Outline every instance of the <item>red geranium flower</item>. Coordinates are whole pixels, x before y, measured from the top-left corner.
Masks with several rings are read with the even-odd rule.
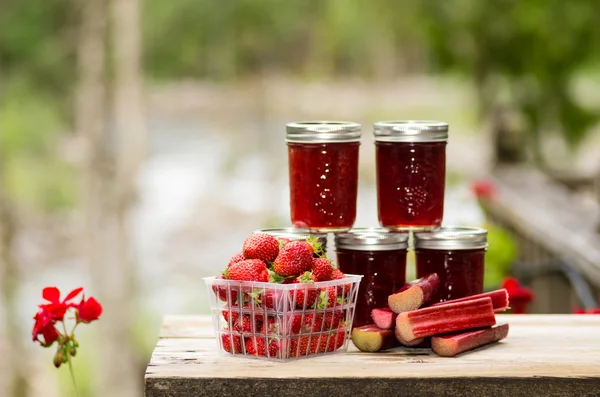
[[[472,187],[473,192],[477,198],[477,199],[482,200],[493,200],[497,193],[497,189],[495,185],[489,180],[481,179],[482,180],[477,180],[473,182]]]
[[[582,309],[584,308],[576,307],[573,311],[574,314],[600,314],[600,308]]]
[[[83,298],[81,302],[77,307],[79,320],[85,323],[89,323],[90,322],[98,319],[102,313],[102,306],[92,297],[86,300]]]
[[[44,347],[49,347],[57,341],[57,349],[53,359],[54,364],[58,369],[62,364],[68,363],[72,379],[77,396],[78,394],[74,374],[72,367],[72,357],[76,356],[79,345],[75,337],[75,330],[79,323],[88,323],[98,319],[102,313],[102,306],[92,297],[86,299],[83,295],[79,304],[70,302],[82,292],[83,288],[77,288],[72,291],[62,300],[60,298],[60,291],[55,287],[48,287],[43,289],[42,296],[48,303],[39,305],[39,309],[34,318],[35,322],[32,331],[33,342],[37,341]],[[68,310],[74,311],[74,324],[70,331],[67,330],[65,315]],[[57,323],[62,323],[59,328],[64,330],[64,333],[57,329]]]
[[[84,289],[82,288],[77,288],[72,291],[67,295],[63,301],[60,300],[60,292],[58,288],[54,287],[47,287],[43,289],[42,296],[43,298],[52,303],[40,305],[40,308],[45,312],[51,315],[54,320],[62,321],[65,313],[69,307],[73,307],[75,305],[69,301],[73,299]]]
[[[32,333],[33,341],[39,341],[41,345],[47,347],[53,344],[53,342],[57,339],[59,335],[54,325],[56,321],[53,319],[52,315],[48,313],[42,309],[34,316],[35,322]],[[38,338],[41,334],[43,337],[43,341]]]
[[[508,292],[510,305],[512,309],[512,313],[517,314],[522,314],[527,312],[526,308],[529,303],[534,300],[534,294],[528,289],[521,287],[519,282],[516,278],[508,277],[504,279],[501,288],[505,288]]]

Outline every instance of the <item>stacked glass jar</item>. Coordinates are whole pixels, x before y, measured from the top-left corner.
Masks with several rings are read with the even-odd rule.
[[[440,276],[441,284],[438,300],[442,301],[471,295],[483,292],[484,255],[487,245],[487,233],[484,229],[463,227],[442,227],[445,183],[445,150],[448,138],[448,124],[436,121],[381,121],[374,124],[377,176],[377,203],[380,228],[354,228],[358,185],[358,165],[361,125],[353,122],[318,121],[288,123],[286,138],[288,148],[291,220],[298,233],[321,233],[321,238],[330,232],[334,232],[338,266],[344,273],[362,274],[353,327],[371,323],[370,310],[387,306],[387,297],[404,286],[409,235],[413,232],[418,278],[434,272]]]

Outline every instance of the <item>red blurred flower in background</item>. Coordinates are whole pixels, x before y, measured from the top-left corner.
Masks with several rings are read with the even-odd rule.
[[[505,288],[508,292],[511,309],[513,314],[522,314],[527,313],[527,306],[535,297],[532,291],[526,288],[521,287],[520,282],[516,278],[510,277],[504,279],[501,288]]]
[[[38,342],[44,347],[49,347],[57,341],[57,350],[54,357],[54,365],[58,368],[64,363],[68,363],[76,393],[78,393],[71,361],[71,357],[75,356],[79,345],[75,337],[74,331],[80,323],[89,323],[99,318],[102,313],[102,306],[91,296],[87,300],[83,294],[79,304],[72,301],[82,292],[83,288],[74,289],[61,301],[60,292],[57,287],[45,287],[42,292],[42,297],[50,303],[40,304],[38,312],[34,316],[35,321],[32,332],[33,341]],[[69,311],[73,313],[74,325],[69,333],[67,329],[65,316]]]
[[[596,308],[586,309],[578,307],[577,307],[573,309],[573,314],[600,314],[600,308]]]
[[[497,194],[497,189],[495,185],[489,180],[484,179],[475,180],[472,184],[472,190],[474,194],[478,200],[490,200],[488,201],[494,200]]]

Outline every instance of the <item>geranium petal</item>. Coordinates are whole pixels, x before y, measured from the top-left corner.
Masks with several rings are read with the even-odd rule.
[[[60,292],[58,288],[56,287],[47,287],[43,289],[42,296],[44,299],[49,301],[53,303],[59,303],[60,301]]]
[[[67,303],[66,302],[76,297],[83,289],[82,287],[79,287],[70,292],[66,297],[63,302]]]

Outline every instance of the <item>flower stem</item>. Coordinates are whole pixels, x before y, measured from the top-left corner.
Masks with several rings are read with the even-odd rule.
[[[79,393],[76,380],[73,369],[70,351],[68,347],[71,342],[70,339],[67,343],[67,349],[65,349],[65,352],[70,373],[72,382],[74,387],[76,397],[79,397]],[[64,332],[65,330],[65,335],[68,335],[65,323],[63,321]]]

